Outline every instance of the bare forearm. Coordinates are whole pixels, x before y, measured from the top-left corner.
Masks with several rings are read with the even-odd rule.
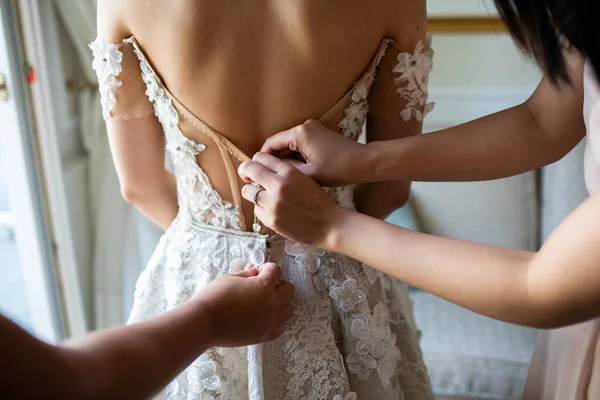
[[[107,119],[107,126],[109,142],[124,199],[137,208],[153,222],[162,229],[166,230],[177,215],[178,209],[176,182],[174,176],[164,168],[165,162],[165,136],[162,126],[153,113],[142,117],[127,119]]]
[[[189,303],[159,318],[125,328],[119,328],[94,334],[58,347],[41,342],[7,319],[0,317],[1,329],[0,345],[2,349],[0,363],[3,372],[0,377],[4,394],[11,398],[127,399],[145,399],[162,388],[206,349],[210,346],[210,335],[207,318],[201,318],[203,311],[198,303]]]
[[[330,251],[347,255],[392,276],[477,312],[497,319],[535,327],[555,327],[581,322],[600,315],[600,248],[598,244],[600,237],[600,194],[591,197],[557,229],[539,252],[533,253],[437,237],[407,230],[341,207],[314,181],[284,161],[264,153],[263,160],[269,169],[255,159],[239,167],[241,176],[262,186],[260,190],[250,183],[244,187],[243,196],[251,200],[257,191],[261,191],[263,206],[255,208],[258,218],[276,232],[294,241],[316,245]]]
[[[329,250],[346,254],[403,281],[469,309],[490,317],[522,325],[541,327],[552,326],[554,317],[548,307],[532,299],[527,274],[528,267],[535,254],[531,253],[436,237],[407,230],[355,213],[345,213],[326,246]]]
[[[77,387],[76,371],[69,359],[64,357],[60,349],[38,340],[10,320],[0,315],[0,371],[0,386],[5,397],[10,399],[25,398],[76,398],[81,392]]]
[[[497,179],[523,173],[557,161],[570,151],[583,137],[583,128],[577,125],[572,127],[576,133],[572,135],[565,135],[558,139],[552,139],[544,133],[527,105],[525,104],[458,126],[429,134],[391,141],[369,143],[373,168],[368,169],[373,175],[365,180],[405,179],[415,181],[465,181]]]
[[[178,204],[176,182],[174,176],[170,172],[165,170],[165,177],[160,182],[146,185],[140,184],[139,189],[134,189],[133,192],[126,200],[136,207],[154,223],[162,229],[165,230],[169,227],[177,215],[179,209]]]
[[[199,302],[190,302],[158,318],[125,328],[119,328],[99,333],[65,344],[62,350],[64,354],[72,360],[73,364],[82,366],[78,372],[79,379],[83,386],[82,392],[87,395],[83,398],[102,399],[146,399],[165,386],[205,350],[210,346],[211,338],[207,318],[201,318],[203,311]]]

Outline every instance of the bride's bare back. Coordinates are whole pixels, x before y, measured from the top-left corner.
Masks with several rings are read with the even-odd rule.
[[[217,0],[99,0],[99,37],[91,45],[112,152],[125,198],[167,230],[137,283],[130,323],[154,317],[187,301],[192,294],[220,275],[238,271],[247,264],[260,265],[267,261],[278,262],[283,276],[296,286],[294,315],[281,338],[260,347],[209,350],[181,374],[166,390],[165,399],[278,399],[433,399],[405,286],[348,257],[257,232],[261,224],[253,224],[253,205],[242,201],[236,167],[260,148],[267,137],[313,118],[351,140],[357,140],[366,121],[368,140],[382,140],[420,133],[422,117],[427,112],[427,76],[431,69],[431,52],[425,41],[425,0]],[[400,206],[407,196],[410,183],[395,181],[329,189],[329,193],[341,205],[380,217]],[[174,176],[164,169],[165,144],[174,164]]]
[[[425,1],[381,0],[368,1],[360,0],[273,0],[265,1],[243,0],[203,0],[183,1],[132,0],[126,1],[102,0],[107,6],[107,14],[104,18],[114,42],[134,34],[172,92],[196,114],[235,143],[247,154],[257,151],[268,136],[322,114],[339,99],[364,69],[383,37],[391,37],[402,47],[412,50],[417,42],[426,36]]]
[[[365,70],[383,38],[392,38],[399,48],[412,53],[417,43],[426,39],[426,1],[384,0],[330,0],[269,0],[265,1],[235,0],[128,0],[99,0],[99,38],[116,44],[133,35],[155,70],[171,93],[194,114],[223,135],[249,157],[258,151],[269,136],[322,115],[344,95]],[[109,132],[118,172],[126,195],[133,193],[131,201],[164,228],[174,216],[176,205],[163,217],[164,207],[141,205],[139,192],[148,192],[143,186],[166,186],[152,181],[152,174],[157,175],[148,159],[164,144],[159,141],[152,144],[149,134],[135,139],[119,131],[141,130],[144,125],[139,119],[136,124],[109,122]],[[380,123],[370,123],[369,140],[381,140],[420,132],[420,123],[402,123],[400,112],[407,101],[396,96],[391,65],[376,79],[387,82],[387,88],[376,93],[380,104],[389,103],[378,112]],[[124,49],[123,71],[120,76],[124,86],[117,93],[116,115],[123,115],[125,120],[150,113],[153,107],[142,94],[146,89],[140,78],[140,70],[132,50]],[[208,148],[198,160],[215,188],[225,200],[236,200],[221,155],[204,131],[182,126],[183,134]],[[246,220],[252,216],[252,205],[242,204]],[[141,156],[140,139],[146,143],[148,156]],[[343,117],[340,111],[332,127]],[[142,158],[144,162],[136,163],[131,160]],[[155,131],[161,127],[154,121]]]

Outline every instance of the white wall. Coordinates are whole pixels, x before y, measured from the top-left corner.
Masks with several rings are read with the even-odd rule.
[[[436,103],[436,108],[428,117],[426,124],[426,131],[442,128],[460,123],[510,107],[524,101],[533,91],[539,82],[541,75],[537,67],[523,56],[515,46],[508,34],[435,34],[433,44],[435,50],[434,69],[430,83],[430,99]]]
[[[495,7],[493,4],[492,0],[427,0],[428,10],[429,15],[434,16],[472,16],[497,15]]]
[[[522,56],[507,33],[491,34],[462,34],[434,34],[433,46],[435,51],[434,68],[430,82],[430,100],[436,103],[434,111],[427,117],[424,128],[425,132],[435,131],[457,125],[522,103],[533,92],[542,77],[536,66]],[[466,240],[471,240],[525,250],[534,250],[538,247],[539,227],[537,196],[537,181],[535,172],[520,176],[491,182],[461,183],[414,183],[413,188],[413,201],[423,229],[430,233]]]

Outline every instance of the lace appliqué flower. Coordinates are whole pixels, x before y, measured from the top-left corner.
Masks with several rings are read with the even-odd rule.
[[[340,122],[338,126],[342,129],[342,136],[353,139],[359,136],[363,126],[368,109],[366,101],[362,101],[351,104],[345,111],[345,116]]]
[[[378,369],[380,378],[385,387],[389,382],[391,376],[388,376],[390,368],[394,371],[399,357],[399,351],[395,344],[395,338],[391,333],[389,327],[389,318],[386,308],[381,302],[374,307],[372,315],[361,315],[352,321],[351,330],[352,335],[358,339],[355,351],[348,355],[346,360],[348,364],[348,369],[357,375],[360,379],[365,380],[370,376],[372,370]],[[385,364],[380,363],[385,360]],[[383,364],[384,369],[380,368]]]
[[[333,399],[334,400],[358,400],[358,397],[356,393],[354,392],[349,392],[343,397],[340,395],[335,395]]]
[[[377,369],[380,379],[384,388],[387,388],[392,378],[397,370],[398,364],[401,357],[400,351],[396,345],[396,336],[392,334],[387,342],[386,349],[379,361],[379,365]]]
[[[343,208],[351,210],[355,210],[355,204],[354,197],[356,185],[349,185],[347,186],[339,187],[332,189],[337,203]]]
[[[120,45],[110,44],[98,38],[93,42],[88,45],[93,54],[93,60],[92,67],[97,74],[104,120],[111,118],[111,113],[116,105],[116,91],[123,83],[117,78],[120,74],[122,70],[122,65],[123,55],[120,50]]]
[[[310,273],[316,273],[321,264],[321,256],[325,255],[325,250],[319,248],[315,246],[305,245],[288,240],[285,245],[285,251],[289,256],[293,256],[295,258],[295,262],[300,266],[306,266],[306,267]]]
[[[205,391],[210,390],[208,391],[217,390],[220,386],[220,380],[216,373],[216,364],[210,360],[209,362],[205,362],[198,365],[193,365],[188,368],[188,384],[191,392],[199,394]]]
[[[353,309],[355,305],[365,300],[366,296],[362,291],[358,290],[357,282],[353,279],[350,279],[343,282],[341,286],[337,286],[331,289],[330,296],[335,300],[339,302],[341,307],[343,311],[347,312]]]
[[[397,86],[397,93],[408,102],[401,114],[404,121],[409,121],[413,116],[418,121],[422,121],[425,116],[433,109],[435,103],[427,103],[428,91],[429,75],[433,68],[433,64],[432,60],[434,53],[429,39],[428,47],[425,47],[422,42],[419,42],[415,49],[414,53],[404,52],[398,55],[398,62],[392,72],[400,75],[393,80]]]

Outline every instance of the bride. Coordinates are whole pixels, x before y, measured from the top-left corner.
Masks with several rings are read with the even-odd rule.
[[[236,168],[258,150],[269,136],[313,117],[346,137],[357,141],[366,122],[366,141],[420,134],[422,117],[432,108],[427,102],[427,85],[433,53],[427,41],[425,0],[330,0],[196,1],[99,0],[98,38],[91,43],[110,143],[124,198],[166,231],[138,281],[130,323],[150,318],[184,303],[198,290],[220,274],[236,272],[248,264],[259,266],[268,260],[280,264],[285,278],[296,286],[293,315],[280,339],[258,346],[243,348],[213,348],[191,364],[161,395],[169,399],[327,399],[332,400],[381,399],[432,399],[406,286],[346,256],[289,241],[265,230],[253,214],[253,204],[242,201]],[[390,181],[361,186],[330,189],[328,193],[344,206],[382,219],[407,200],[410,182]],[[165,169],[165,147],[174,164],[174,175]]]

